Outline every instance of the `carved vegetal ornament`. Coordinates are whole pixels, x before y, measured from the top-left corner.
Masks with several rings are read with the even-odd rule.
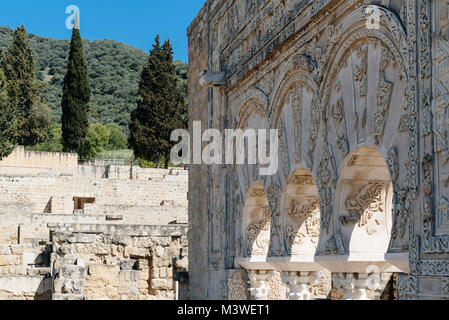
[[[368,235],[374,234],[379,230],[379,226],[383,223],[383,218],[386,208],[386,185],[383,183],[370,183],[362,187],[357,196],[353,198],[349,198],[345,203],[345,208],[349,213],[349,215],[344,215],[340,217],[340,220],[343,225],[352,224],[357,224],[360,228],[364,227]]]

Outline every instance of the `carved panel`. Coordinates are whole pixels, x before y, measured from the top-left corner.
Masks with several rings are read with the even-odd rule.
[[[349,214],[341,216],[340,220],[343,225],[350,224],[357,224],[360,228],[364,227],[366,231],[369,235],[375,234],[379,230],[379,226],[383,223],[386,206],[386,184],[382,183],[372,183],[370,182],[361,189],[356,197],[347,199],[345,203],[345,207]]]
[[[320,123],[320,108],[316,98],[314,97],[311,104],[310,109],[310,125],[309,130],[308,149],[308,153],[307,164],[310,170],[313,168],[314,158],[314,153],[318,136],[319,129]]]
[[[302,137],[301,132],[302,128],[303,96],[302,92],[303,86],[297,86],[291,91],[290,96],[290,102],[292,106],[293,110],[294,120],[294,124],[295,144],[297,149],[296,156],[296,162],[299,163],[301,162],[301,157]]]
[[[248,226],[246,231],[247,239],[247,247],[248,255],[267,255],[268,251],[270,239],[270,229],[271,221],[270,208],[267,207],[263,208],[257,208],[253,211],[258,211],[262,210],[262,219],[259,221]],[[258,212],[253,212],[254,215],[259,215]]]
[[[287,178],[290,173],[290,169],[288,153],[287,136],[287,134],[284,120],[282,117],[279,126],[279,156],[284,175],[284,178],[287,179]]]
[[[418,290],[418,278],[413,276],[407,275],[399,275],[397,281],[397,295],[399,300],[413,300],[417,298]]]
[[[246,278],[244,274],[245,270],[238,270],[232,273],[227,282],[228,292],[228,300],[246,300],[248,299],[247,294],[248,293],[247,284]]]
[[[376,144],[379,144],[383,136],[387,114],[390,106],[391,97],[393,89],[393,84],[385,79],[385,75],[386,69],[388,65],[393,58],[388,49],[382,46],[381,53],[381,58],[379,74],[379,83],[377,93],[377,98],[376,103],[377,107],[374,116],[374,136]]]
[[[425,236],[429,237],[433,235],[434,210],[433,209],[433,159],[432,155],[428,154],[424,157],[423,166],[423,190],[424,194],[423,201],[423,232]]]

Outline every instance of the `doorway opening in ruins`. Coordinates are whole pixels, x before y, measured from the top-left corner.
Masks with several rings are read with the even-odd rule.
[[[319,198],[317,188],[313,177],[309,171],[305,169],[297,169],[290,177],[284,192],[283,201],[285,240],[288,255],[314,255],[316,251],[318,243],[320,231],[320,209]]]
[[[91,204],[95,203],[96,199],[95,197],[75,197],[73,198],[74,204],[74,214],[84,214],[85,205],[87,204]]]
[[[349,254],[366,254],[366,260],[369,261],[369,254],[382,254],[387,253],[390,241],[392,226],[393,194],[393,186],[387,165],[383,157],[375,148],[364,146],[358,148],[349,158],[341,173],[337,188],[337,209],[339,213],[339,220],[343,245]]]

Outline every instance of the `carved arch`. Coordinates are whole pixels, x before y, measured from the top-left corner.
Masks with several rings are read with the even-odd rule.
[[[341,235],[342,222],[336,218],[335,212],[339,210],[339,199],[336,193],[337,185],[343,170],[351,160],[353,154],[361,145],[377,149],[383,159],[387,159],[393,150],[398,152],[397,158],[399,171],[393,184],[397,193],[407,182],[408,173],[405,164],[408,159],[409,132],[402,133],[398,131],[403,106],[408,104],[406,92],[407,88],[407,38],[403,27],[398,17],[387,9],[380,7],[380,29],[366,29],[365,5],[351,13],[337,24],[338,33],[342,35],[326,54],[324,66],[325,72],[321,86],[321,104],[320,113],[322,118],[318,144],[314,158],[324,154],[320,163],[315,163],[313,170],[317,177],[317,182],[320,195],[322,224],[319,248],[320,254],[349,254]],[[403,250],[409,240],[406,233],[396,242],[392,241],[390,249]]]

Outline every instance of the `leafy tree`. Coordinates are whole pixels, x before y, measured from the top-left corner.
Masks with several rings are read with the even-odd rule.
[[[63,152],[62,135],[62,128],[61,124],[52,123],[52,127],[50,133],[50,137],[48,140],[33,147],[32,147],[28,149],[32,151],[51,152]]]
[[[46,106],[45,101],[40,92],[45,86],[36,79],[35,59],[28,40],[25,27],[23,25],[15,30],[13,38],[7,51],[2,56],[1,63],[6,79],[6,88],[10,107],[14,112],[16,126],[15,131],[16,138],[18,143],[25,146],[32,146],[48,138],[50,126],[50,109]]]
[[[64,79],[63,94],[61,105],[62,107],[62,132],[64,151],[78,151],[83,144],[89,129],[89,105],[91,94],[91,88],[88,74],[87,63],[84,57],[83,46],[79,29],[76,25],[76,21],[73,30],[69,56],[68,63],[68,70]]]
[[[147,64],[144,67],[141,76],[138,93],[140,99],[136,110],[131,113],[130,134],[128,142],[129,146],[134,152],[135,158],[142,158],[148,161],[156,161],[160,167],[162,159],[168,159],[173,144],[170,140],[171,132],[176,129],[184,127],[181,114],[184,104],[183,98],[178,86],[175,67],[173,64],[173,52],[171,44],[168,39],[161,47],[159,36],[157,36],[153,48],[150,52]]]
[[[114,123],[110,123],[105,126],[109,132],[109,139],[108,143],[106,147],[107,150],[122,150],[127,148],[127,139],[126,135],[122,132],[122,130],[120,126]]]
[[[9,155],[13,151],[17,141],[16,140],[15,132],[16,126],[16,120],[15,115],[9,101],[6,88],[6,78],[0,69],[0,160]]]
[[[109,131],[106,127],[99,123],[97,123],[90,126],[87,136],[85,139],[78,152],[79,155],[82,160],[93,160],[97,157],[99,153],[103,152],[108,144],[109,140]]]

